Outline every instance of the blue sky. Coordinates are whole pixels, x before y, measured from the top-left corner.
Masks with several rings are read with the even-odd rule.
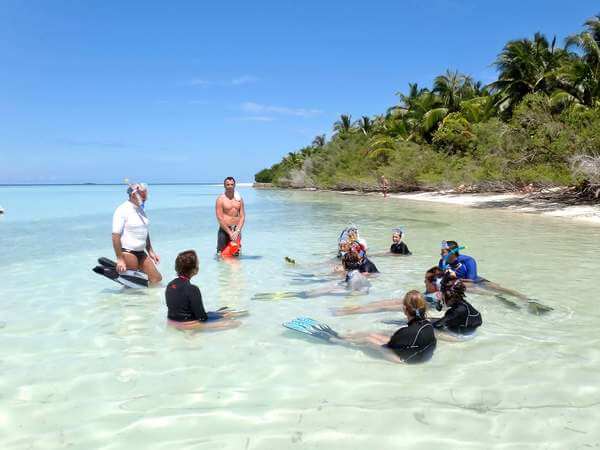
[[[598,1],[510,0],[501,2],[448,0],[358,1],[235,1],[215,3],[206,1],[1,1],[0,56],[0,183],[120,182],[125,178],[150,182],[215,182],[230,174],[242,181],[251,181],[255,172],[278,161],[283,155],[310,143],[315,135],[331,132],[331,125],[342,112],[356,117],[380,113],[396,102],[395,92],[405,91],[410,81],[425,85],[448,68],[460,70],[488,83],[496,75],[491,64],[507,40],[532,36],[537,30],[560,39],[581,29],[583,21],[600,11]]]

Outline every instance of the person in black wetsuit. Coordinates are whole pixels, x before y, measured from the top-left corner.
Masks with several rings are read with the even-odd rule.
[[[474,332],[478,327],[482,325],[482,318],[480,313],[469,303],[465,300],[465,293],[466,289],[465,284],[452,273],[447,272],[441,282],[441,289],[443,300],[449,308],[443,317],[433,322],[433,326],[437,329],[447,330],[453,333],[460,334],[469,334]]]
[[[224,308],[215,312],[206,312],[203,304],[201,292],[198,287],[190,282],[191,278],[199,272],[198,256],[194,250],[188,250],[179,254],[176,259],[175,267],[178,277],[169,282],[165,290],[166,303],[168,308],[168,319],[169,323],[179,328],[223,329],[234,328],[240,325],[239,321],[230,320],[246,313],[241,311],[235,311]]]
[[[412,254],[405,243],[402,241],[403,233],[401,229],[393,229],[392,242],[390,249],[390,253],[394,254],[405,255],[410,255]]]
[[[407,326],[398,329],[391,337],[383,334],[370,333],[352,334],[338,337],[341,341],[357,345],[365,345],[383,351],[386,358],[396,362],[414,363],[423,362],[429,360],[433,354],[437,343],[432,323],[426,318],[427,304],[422,294],[415,290],[410,290],[404,297],[403,302],[405,315],[408,320]]]

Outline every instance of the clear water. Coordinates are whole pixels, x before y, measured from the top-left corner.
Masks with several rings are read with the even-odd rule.
[[[262,257],[229,264],[213,260],[216,232],[213,201],[222,188],[206,186],[151,186],[148,208],[154,245],[162,257],[161,269],[166,280],[174,276],[173,261],[179,251],[194,247],[201,256],[201,273],[196,279],[209,309],[227,305],[251,310],[239,329],[215,333],[183,332],[168,328],[162,289],[127,291],[90,271],[98,256],[111,256],[110,231],[112,211],[124,198],[122,186],[65,187],[0,187],[0,204],[8,211],[0,220],[0,371],[0,448],[92,448],[321,449],[350,448],[363,449],[428,448],[438,444],[450,448],[582,448],[599,446],[600,382],[600,337],[597,298],[599,228],[561,220],[489,210],[335,194],[242,189],[249,215],[244,237],[244,254]],[[332,318],[329,307],[362,303],[398,295],[411,288],[421,289],[424,270],[436,263],[440,240],[454,238],[467,246],[467,253],[476,256],[483,276],[532,295],[556,309],[545,317],[512,310],[492,299],[472,295],[471,300],[483,314],[484,324],[474,340],[460,343],[440,342],[432,361],[420,366],[395,365],[351,349],[319,343],[283,329],[281,322],[303,314],[323,320],[339,331],[394,331],[380,320],[399,316],[388,313]],[[253,293],[316,287],[292,282],[295,277],[334,252],[338,231],[350,221],[358,224],[372,251],[387,249],[392,226],[405,225],[412,258],[373,258],[383,273],[367,296],[336,297],[272,302],[251,301]],[[290,269],[282,259],[286,254],[309,267]]]

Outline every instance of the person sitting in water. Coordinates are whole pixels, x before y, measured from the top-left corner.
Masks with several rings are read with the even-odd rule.
[[[447,272],[442,280],[441,285],[441,289],[443,301],[448,307],[443,317],[434,321],[433,324],[434,328],[449,331],[456,334],[468,334],[474,332],[478,327],[482,325],[482,319],[481,315],[470,303],[466,301],[465,293],[466,289],[465,284],[451,272]]]
[[[395,299],[381,300],[362,305],[348,306],[337,308],[332,308],[333,315],[340,316],[360,314],[403,311],[404,309],[403,299],[397,298]],[[425,290],[424,297],[430,307],[435,307],[441,311],[441,293],[438,286],[444,274],[436,265],[428,270],[425,275]]]
[[[398,228],[393,230],[392,239],[392,243],[390,249],[390,253],[395,254],[406,255],[410,255],[412,254],[405,243],[402,240],[404,234],[402,230]]]
[[[165,295],[168,312],[168,318],[169,324],[185,329],[227,329],[239,326],[240,322],[231,319],[247,314],[243,311],[235,311],[223,308],[215,312],[206,312],[204,307],[200,290],[196,285],[191,284],[191,278],[199,273],[199,262],[195,250],[188,250],[178,254],[175,263],[175,269],[178,276],[168,284],[165,290]]]
[[[160,260],[159,256],[154,250],[151,243],[149,232],[149,220],[144,210],[144,204],[148,197],[148,188],[144,183],[130,185],[127,189],[128,199],[114,211],[112,225],[112,243],[117,258],[116,269],[120,274],[128,270],[140,270],[146,273],[151,284],[156,284],[161,281],[162,277],[156,266]]]
[[[443,241],[439,266],[443,270],[452,270],[455,275],[464,283],[466,288],[472,293],[486,295],[494,295],[500,300],[518,309],[518,305],[511,302],[498,294],[506,294],[511,296],[528,302],[528,309],[535,314],[543,314],[552,310],[552,308],[544,305],[529,297],[515,290],[504,287],[496,283],[479,276],[477,270],[477,264],[474,258],[458,253],[461,248],[456,241]]]
[[[399,329],[391,335],[379,333],[355,333],[343,335],[336,332],[326,325],[307,318],[301,319],[284,324],[288,328],[308,334],[312,336],[326,340],[331,343],[353,347],[368,352],[376,351],[377,355],[394,362],[415,363],[423,362],[430,359],[436,347],[436,339],[433,326],[426,316],[427,305],[421,293],[414,290],[407,292],[402,301],[404,313],[408,321],[407,325]]]
[[[327,295],[341,295],[346,296],[350,292],[356,292],[367,293],[371,285],[366,276],[360,272],[360,258],[356,252],[350,251],[342,257],[342,266],[346,276],[342,282],[337,281],[322,287],[311,290],[294,292],[290,291],[267,293],[258,293],[253,296],[253,300],[275,300],[291,298],[312,298]]]
[[[347,240],[349,245],[349,249],[358,253],[361,257],[365,256],[368,249],[367,242],[363,239],[359,237],[358,228],[353,225],[346,229],[347,235]]]
[[[484,280],[478,276],[477,269],[477,263],[473,257],[466,255],[461,255],[459,252],[461,248],[456,241],[443,241],[440,254],[441,254],[441,258],[439,262],[438,267],[443,270],[450,269],[455,273],[458,278],[464,281],[477,283]]]

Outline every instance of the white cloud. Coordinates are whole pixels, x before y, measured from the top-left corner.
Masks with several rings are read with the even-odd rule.
[[[253,114],[267,114],[288,115],[300,117],[313,117],[322,114],[324,111],[317,109],[294,108],[279,106],[258,104],[254,102],[245,102],[240,105],[242,111]]]

